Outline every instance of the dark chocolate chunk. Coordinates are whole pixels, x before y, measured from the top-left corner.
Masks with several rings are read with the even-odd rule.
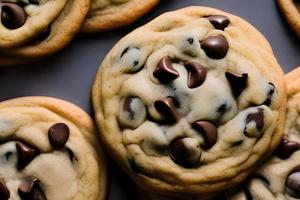
[[[267,97],[265,101],[264,100],[263,105],[269,106],[271,104],[273,93],[275,92],[275,88],[274,84],[269,82],[268,85],[269,83],[268,88]]]
[[[26,180],[19,185],[18,190],[19,195],[22,200],[45,200],[47,199],[42,189],[39,185],[39,180],[36,178],[30,178]]]
[[[207,69],[200,64],[195,62],[186,62],[184,65],[188,72],[188,75],[187,84],[189,88],[194,88],[198,87],[205,81],[207,73]]]
[[[8,200],[10,197],[10,193],[3,179],[0,178],[0,199],[3,200]]]
[[[227,54],[229,47],[229,45],[227,40],[225,37],[221,35],[216,35],[218,36],[211,36],[201,41],[201,46],[202,48],[205,52],[207,56],[213,59],[220,59],[224,58]]]
[[[62,148],[66,143],[69,137],[69,133],[70,134],[69,128],[66,124],[62,123],[57,123],[53,125],[52,125],[49,130],[48,135],[49,140],[52,145],[57,148]]]
[[[27,17],[27,16],[24,9],[19,5],[14,3],[5,3],[2,5],[1,20],[2,23],[6,28],[11,29],[17,29],[21,27],[25,24]]]
[[[153,73],[153,76],[158,79],[161,83],[166,83],[170,82],[179,77],[179,73],[174,68],[172,65],[173,63],[171,59],[167,56],[161,59],[157,65]]]
[[[239,74],[231,72],[225,72],[225,75],[231,87],[233,95],[235,96],[239,96],[243,90],[247,87],[248,74],[246,73]]]
[[[281,142],[281,143],[276,151],[276,155],[280,158],[282,159],[286,159],[296,151],[300,149],[300,144],[296,142],[292,141],[291,141],[285,136],[284,136]]]
[[[218,134],[217,131],[217,127],[212,123],[208,121],[197,121],[192,124],[192,128],[199,132],[203,137],[205,141],[203,145],[201,145],[202,148],[206,150],[206,149],[210,149],[217,141]]]
[[[207,16],[206,19],[208,19],[210,22],[216,29],[223,30],[229,25],[230,21],[228,17],[221,15],[210,15],[212,16]]]
[[[177,138],[170,144],[169,149],[169,154],[171,159],[177,164],[187,168],[193,167],[199,164],[201,154],[199,154],[199,158],[196,160],[191,161],[189,158],[195,155],[191,155],[192,151],[190,151],[184,142],[184,139],[186,138]]]
[[[166,98],[161,100],[157,100],[154,102],[154,106],[157,111],[163,116],[166,123],[174,123],[180,120],[180,115],[177,110],[176,107],[176,103],[172,97],[168,97]]]
[[[298,171],[296,171],[292,173],[287,177],[285,185],[285,189],[287,193],[291,196],[295,198],[300,198],[300,172]]]
[[[39,154],[38,150],[35,149],[26,145],[26,144],[19,142],[16,143],[16,148],[18,153],[17,168],[18,170],[22,170],[23,169]]]

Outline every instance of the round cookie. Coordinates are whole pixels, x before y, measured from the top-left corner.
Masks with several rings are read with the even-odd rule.
[[[300,1],[298,0],[278,0],[278,2],[279,8],[280,8],[288,23],[297,36],[300,37]]]
[[[5,101],[0,103],[0,200],[6,200],[10,199],[31,200],[81,200],[85,199],[94,200],[104,200],[106,195],[107,183],[107,176],[105,160],[99,144],[97,134],[92,119],[82,110],[73,104],[60,100],[48,97],[24,97]]]
[[[141,17],[153,8],[160,0],[92,0],[90,10],[87,18],[82,28],[82,32],[87,33],[103,32],[104,31],[110,30],[128,25],[132,23]]]
[[[83,22],[89,10],[90,0],[9,0],[0,0],[0,66],[7,66],[34,61],[59,51],[67,45],[80,29]]]
[[[101,65],[95,79],[92,96],[97,125],[101,131],[101,136],[108,151],[115,160],[134,180],[143,191],[141,195],[150,199],[153,194],[178,196],[197,195],[200,200],[243,181],[256,166],[261,159],[272,152],[279,143],[282,136],[286,104],[286,96],[282,70],[274,57],[269,43],[255,28],[245,21],[231,14],[207,7],[189,7],[179,10],[163,14],[149,23],[135,30],[120,40],[108,54]],[[152,195],[145,195],[148,191]]]
[[[256,170],[252,177],[244,187],[236,192],[229,193],[226,198],[229,200],[246,200],[250,199],[261,200],[289,200],[300,199],[300,173],[299,169],[300,165],[300,91],[300,66],[298,68],[287,74],[285,78],[286,79],[288,96],[287,111],[285,126],[285,135],[279,147],[276,151],[274,156],[269,159],[261,166]]]

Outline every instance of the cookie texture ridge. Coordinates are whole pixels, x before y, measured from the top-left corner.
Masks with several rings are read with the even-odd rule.
[[[107,183],[107,178],[105,158],[100,148],[98,137],[92,120],[83,110],[72,104],[61,100],[48,97],[24,97],[0,102],[0,200],[14,199],[27,200],[80,200],[84,199],[95,200],[104,200],[106,195]]]
[[[285,17],[292,30],[295,32],[298,37],[300,37],[300,1],[298,0],[278,0],[278,5],[280,9]]]
[[[288,100],[287,107],[287,111],[285,123],[284,136],[278,148],[272,157],[256,170],[249,181],[236,191],[230,192],[226,195],[228,200],[246,200],[250,199],[261,200],[292,200],[300,198],[300,190],[299,186],[300,182],[300,173],[299,169],[300,163],[300,123],[299,119],[300,113],[300,66],[286,75],[285,78],[287,85]]]
[[[97,125],[101,131],[101,136],[108,151],[116,161],[133,179],[142,190],[157,194],[179,196],[195,195],[202,199],[243,181],[262,159],[277,147],[282,137],[286,105],[286,94],[283,73],[275,58],[268,42],[255,28],[241,18],[222,11],[206,7],[189,7],[172,12],[165,13],[147,24],[133,31],[118,42],[108,54],[101,65],[95,79],[92,96]]]
[[[90,0],[0,0],[0,66],[6,66],[26,63],[31,62],[52,54],[60,50],[66,46],[80,29],[85,18],[89,10]]]
[[[82,32],[87,33],[101,32],[110,30],[128,25],[132,23],[141,17],[152,9],[160,0],[92,0],[91,4],[91,8],[89,12],[88,16],[82,28]]]

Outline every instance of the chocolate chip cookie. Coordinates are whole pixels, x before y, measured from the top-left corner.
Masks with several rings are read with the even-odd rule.
[[[298,0],[278,0],[278,2],[279,8],[280,8],[288,23],[297,36],[300,37],[300,1]]]
[[[299,118],[300,112],[300,66],[298,68],[287,74],[286,77],[288,97],[287,110],[287,114],[285,124],[285,135],[280,145],[271,158],[255,171],[253,178],[250,179],[245,187],[227,197],[228,200],[246,200],[250,199],[261,200],[285,200],[300,199],[300,173],[299,169],[300,163],[300,122]]]
[[[6,200],[10,199],[17,200],[81,200],[85,199],[94,200],[104,200],[106,193],[106,184],[107,178],[105,161],[101,151],[94,125],[89,116],[79,108],[71,104],[64,101],[48,97],[25,97],[6,101],[0,103],[0,200]]]
[[[236,16],[209,7],[190,7],[164,14],[129,34],[119,41],[103,61],[96,76],[93,88],[93,104],[98,126],[105,145],[112,156],[143,190],[155,193],[178,196],[185,194],[197,195],[200,199],[235,185],[245,179],[261,159],[271,152],[279,143],[282,137],[286,103],[286,95],[282,70],[273,55],[271,47],[264,37],[250,24]]]
[[[83,22],[89,10],[90,0],[8,0],[0,0],[0,66],[5,66],[18,64],[33,61],[57,52],[66,46],[80,29]]]
[[[121,27],[128,25],[132,23],[141,17],[153,8],[160,0],[92,0],[91,7],[90,11],[81,31],[86,33],[101,32]]]

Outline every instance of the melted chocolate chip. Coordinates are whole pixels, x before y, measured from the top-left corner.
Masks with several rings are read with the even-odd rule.
[[[168,97],[166,98],[161,100],[157,100],[154,102],[154,106],[157,111],[164,117],[166,123],[174,123],[180,119],[180,115],[177,110],[176,107],[176,103],[172,97]]]
[[[171,143],[169,147],[169,154],[171,159],[177,164],[188,168],[193,167],[199,164],[200,160],[201,153],[198,153],[200,154],[195,157],[198,159],[190,159],[190,158],[195,156],[194,154],[193,156],[193,151],[190,151],[188,147],[186,145],[184,141],[187,138],[178,138]],[[200,147],[195,147],[198,148]]]
[[[8,200],[10,197],[10,193],[3,179],[0,178],[0,199],[3,200]]]
[[[206,121],[197,121],[192,124],[192,128],[199,132],[204,138],[205,141],[203,145],[201,145],[202,148],[206,150],[206,149],[210,149],[217,141],[218,134],[217,132],[217,128],[213,123]]]
[[[300,149],[300,144],[296,142],[292,141],[290,141],[286,136],[282,139],[281,143],[276,151],[276,155],[280,158],[282,159],[286,159],[296,151]]]
[[[188,72],[188,75],[187,84],[189,88],[194,88],[198,87],[205,81],[207,73],[207,69],[200,64],[195,62],[188,62],[184,64],[184,65]]]
[[[129,113],[128,117],[132,120],[134,120],[135,113],[134,112],[131,107],[131,102],[132,104],[133,97],[129,97],[125,98],[124,102],[123,109]]]
[[[19,195],[22,200],[45,200],[47,199],[43,191],[39,185],[39,180],[36,178],[30,178],[26,180],[19,185],[18,190]]]
[[[262,108],[258,108],[257,112],[252,113],[248,114],[245,120],[246,124],[244,131],[244,134],[249,137],[255,137],[257,138],[261,136],[261,132],[259,132],[263,129],[264,125],[264,113]],[[254,127],[250,125],[251,126],[246,126],[251,122],[255,122],[256,130],[252,128],[254,128]],[[253,127],[251,128],[249,130],[249,127]]]
[[[253,121],[257,124],[256,125],[257,130],[261,130],[263,128],[264,124],[264,118],[263,109],[259,108],[257,112],[248,114],[248,116],[246,118],[246,124],[251,123],[249,122]]]
[[[239,96],[243,90],[247,87],[248,74],[246,73],[239,74],[231,72],[225,72],[225,75],[231,87],[233,95],[235,96]]]
[[[16,148],[18,153],[17,168],[19,170],[21,170],[25,168],[39,153],[37,150],[31,147],[30,147],[23,143],[19,142],[16,143]]]
[[[212,16],[207,16],[206,19],[208,19],[210,22],[216,29],[223,30],[229,25],[230,21],[228,17],[221,15],[210,15]]]
[[[49,130],[48,135],[49,140],[52,145],[57,148],[62,148],[66,143],[69,137],[69,128],[66,124],[62,123],[58,123],[53,125],[52,125]]]
[[[228,41],[227,40],[224,36],[220,35],[216,36],[211,36],[205,39],[201,42],[201,46],[202,48],[205,52],[207,56],[213,59],[220,59],[224,58],[227,54],[229,47]]]
[[[268,88],[267,97],[265,101],[264,100],[263,105],[269,106],[271,103],[273,94],[275,90],[275,88],[274,84],[269,82],[268,85],[269,83]]]
[[[176,70],[172,65],[173,63],[171,59],[167,56],[165,57],[163,57],[159,62],[153,73],[153,76],[158,79],[161,83],[167,83],[172,81],[179,77],[179,73]]]
[[[287,177],[285,185],[286,186],[285,188],[287,193],[291,196],[295,198],[300,198],[300,172],[297,171],[292,173]]]
[[[17,4],[13,3],[5,3],[2,5],[1,20],[2,23],[6,28],[11,29],[17,29],[21,27],[25,24],[27,17],[27,16],[23,8]]]

